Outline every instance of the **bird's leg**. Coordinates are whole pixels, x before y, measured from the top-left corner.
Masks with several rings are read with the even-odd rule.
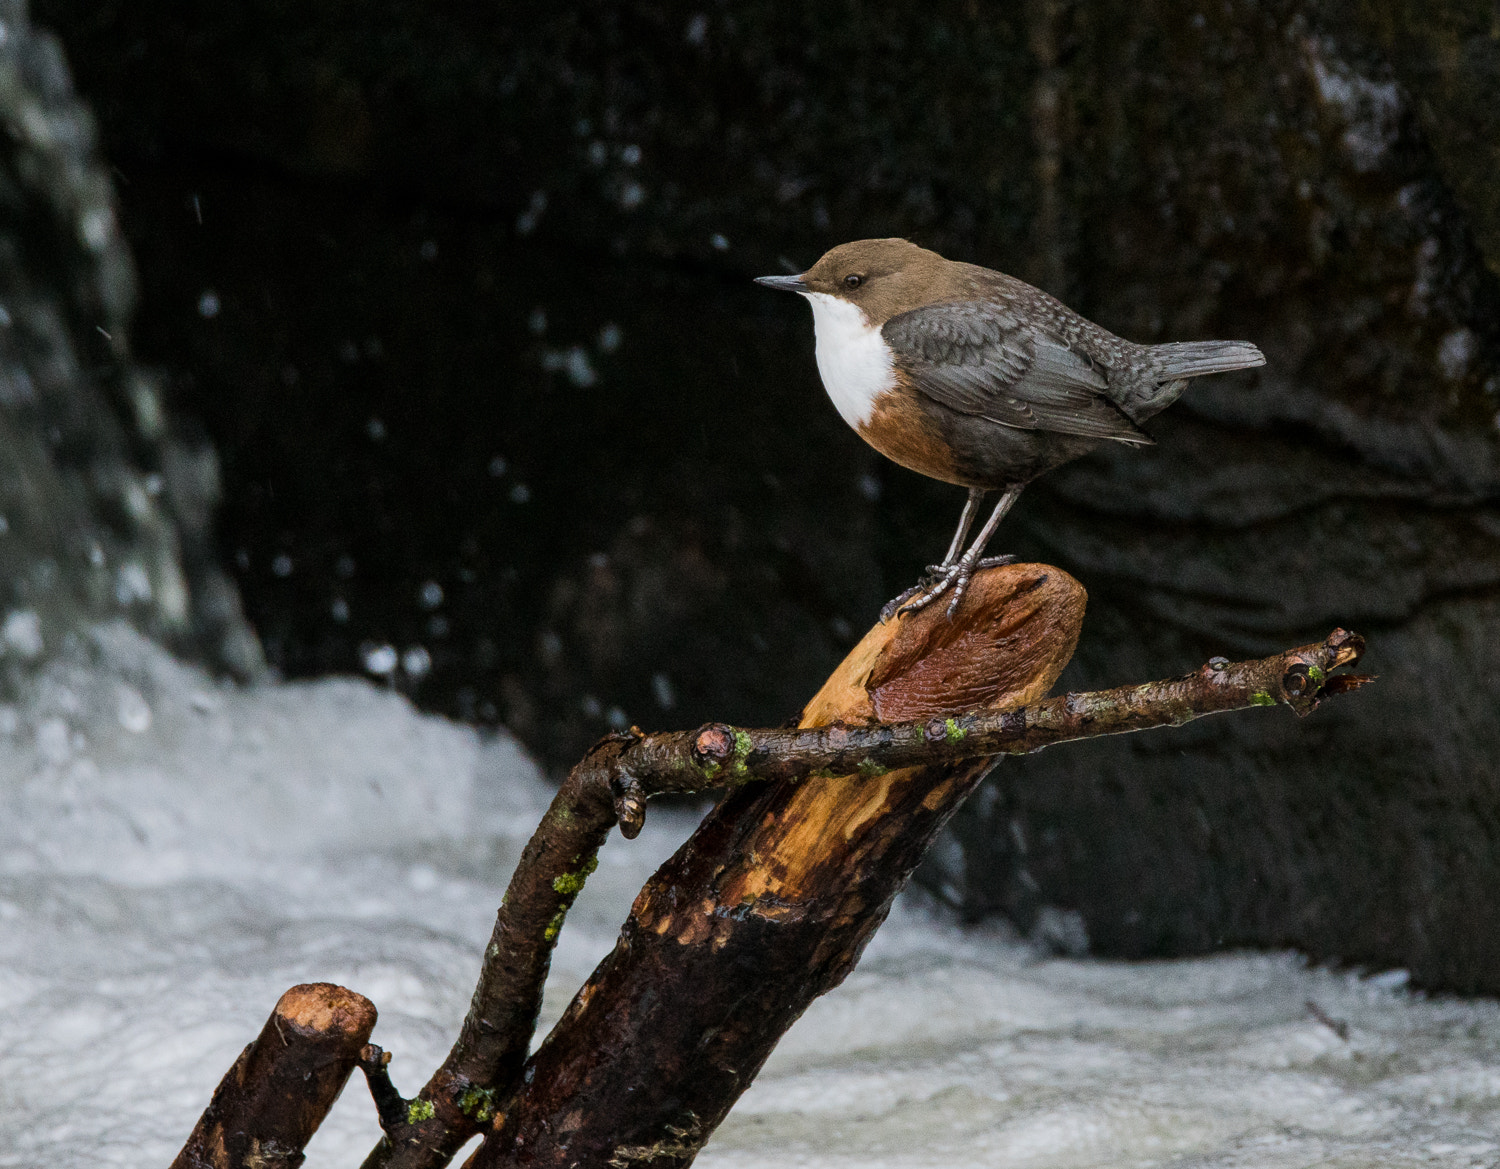
[[[971,487],[956,530],[949,547],[941,563],[937,565],[928,565],[926,569],[927,575],[917,584],[905,590],[882,607],[880,618],[882,622],[888,621],[912,598],[923,591],[936,575],[943,573],[953,565],[972,526],[980,504],[986,493],[983,489]]]
[[[974,573],[981,569],[1009,563],[1015,559],[1012,555],[982,558],[982,553],[1000,522],[1016,501],[1023,488],[1016,486],[1005,489],[988,520],[968,550],[956,561],[945,568],[939,578],[913,598],[898,608],[898,612],[915,611],[925,607],[951,588],[954,592],[946,613],[952,617]]]
[[[938,568],[929,567],[929,572],[947,568],[952,565],[958,556],[977,514],[979,506],[986,493],[983,489],[971,487],[968,491],[968,497],[960,518],[959,523],[946,554]]]

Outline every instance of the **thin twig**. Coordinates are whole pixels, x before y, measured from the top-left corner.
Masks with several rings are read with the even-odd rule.
[[[472,1134],[504,1110],[518,1087],[558,932],[611,827],[618,822],[627,838],[639,833],[648,797],[665,793],[688,793],[760,780],[789,781],[836,775],[878,776],[893,768],[961,762],[996,755],[1029,753],[1061,742],[1185,723],[1204,715],[1260,706],[1286,705],[1305,716],[1324,699],[1366,683],[1369,678],[1331,673],[1359,661],[1364,639],[1340,628],[1323,641],[1258,660],[1233,663],[1219,657],[1185,677],[1097,692],[1063,695],[1012,710],[965,713],[913,722],[755,730],[711,723],[695,731],[645,735],[636,729],[601,740],[570,773],[523,853],[503,900],[468,1016],[447,1060],[412,1103],[414,1119],[421,1101],[431,1105],[431,1113],[408,1126],[403,1142],[383,1141],[365,1162],[366,1169],[439,1169]]]
[[[1333,1032],[1341,1041],[1348,1042],[1350,1037],[1350,1028],[1347,1021],[1333,1018],[1320,1005],[1310,999],[1305,1002],[1306,1010],[1313,1019]]]
[[[409,1102],[402,1097],[391,1080],[388,1069],[392,1056],[377,1045],[367,1043],[360,1052],[359,1065],[366,1077],[368,1087],[375,1106],[382,1130],[390,1140],[401,1140],[409,1123],[408,1116]]]
[[[895,768],[957,762],[996,755],[1030,753],[1060,742],[1184,723],[1205,715],[1260,705],[1290,705],[1300,716],[1312,712],[1324,697],[1362,684],[1369,679],[1328,677],[1335,668],[1356,662],[1363,652],[1363,638],[1338,629],[1326,641],[1255,661],[1232,663],[1218,657],[1194,673],[1180,678],[1095,692],[1059,696],[1010,711],[984,711],[908,723],[830,726],[791,730],[748,730],[713,723],[696,731],[643,736],[612,758],[592,755],[579,766],[592,773],[586,781],[599,790],[607,784],[621,806],[627,801],[620,794],[627,785],[650,794],[697,791],[714,784],[733,784],[752,780],[794,780],[812,776],[878,773]],[[619,807],[622,830],[631,807]]]

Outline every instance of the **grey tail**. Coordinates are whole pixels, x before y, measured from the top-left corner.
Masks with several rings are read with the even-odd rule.
[[[1149,351],[1159,380],[1189,378],[1246,368],[1258,367],[1265,364],[1265,357],[1253,343],[1239,341],[1207,341],[1203,342],[1168,343],[1151,346]]]

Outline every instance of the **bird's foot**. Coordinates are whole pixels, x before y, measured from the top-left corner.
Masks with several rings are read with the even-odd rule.
[[[912,586],[887,602],[880,611],[879,620],[883,624],[889,621],[900,611],[905,603],[922,592],[925,585],[925,577],[924,581]]]
[[[985,569],[1012,564],[1017,558],[1012,553],[998,556],[980,558],[965,569],[961,570],[954,580],[952,586],[953,594],[947,607],[946,614],[947,619],[952,620],[964,595],[968,588],[974,574]],[[962,559],[958,564],[963,565]]]
[[[952,594],[945,616],[952,618],[975,573],[985,569],[1014,563],[1015,555],[1002,555],[973,560],[963,557],[949,565],[930,565],[923,580],[891,600],[881,610],[880,618],[883,624],[894,616],[922,610],[951,590]]]
[[[927,565],[923,576],[916,585],[910,587],[884,605],[880,613],[880,620],[883,624],[909,608],[920,608],[930,603],[930,599],[921,599],[913,606],[907,606],[907,602],[936,587],[938,594],[948,587],[949,575],[956,567],[956,563],[944,563],[935,565]]]

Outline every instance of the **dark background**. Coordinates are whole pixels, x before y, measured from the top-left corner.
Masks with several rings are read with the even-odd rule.
[[[1266,350],[1266,369],[1202,382],[1153,426],[1156,448],[1100,452],[1028,490],[995,545],[1065,567],[1090,589],[1090,618],[1065,686],[1115,685],[1316,639],[1341,623],[1368,635],[1381,684],[1302,723],[1272,711],[1065,749],[1002,767],[922,877],[971,916],[1001,910],[1029,931],[1074,912],[1095,951],[1144,957],[1244,944],[1303,947],[1318,958],[1409,968],[1426,986],[1500,990],[1497,736],[1500,442],[1500,12],[1488,1],[1157,2],[465,5],[229,0],[215,5],[38,0],[32,18],[58,34],[98,138],[139,287],[109,318],[112,347],[83,359],[119,423],[121,465],[165,476],[166,523],[176,522],[193,614],[144,624],[244,675],[256,672],[221,576],[228,571],[269,663],[286,676],[386,666],[424,707],[513,729],[555,770],[613,724],[778,723],[797,709],[893,594],[945,547],[962,496],[883,462],[842,425],[818,386],[807,309],[749,284],[752,275],[799,270],[842,240],[893,234],[1027,278],[1135,341],[1245,337]],[[138,375],[156,387],[171,423],[152,439],[127,388]],[[82,338],[103,309],[60,284]]]

